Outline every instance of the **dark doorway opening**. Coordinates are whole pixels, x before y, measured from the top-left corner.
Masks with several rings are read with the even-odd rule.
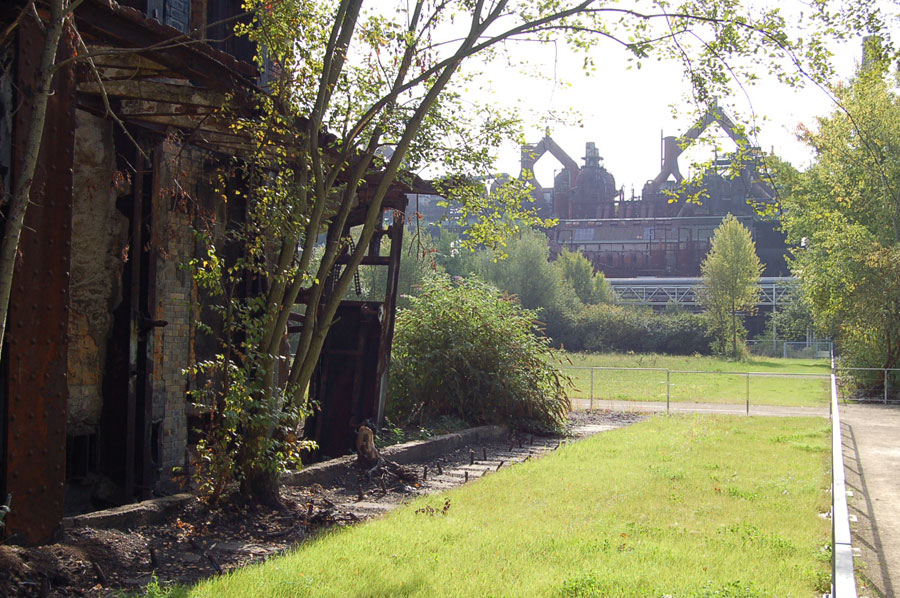
[[[149,334],[159,323],[150,318],[155,274],[150,240],[152,227],[153,165],[144,159],[120,133],[116,140],[116,148],[121,148],[117,156],[117,168],[132,175],[132,192],[116,201],[118,210],[128,218],[130,232],[122,281],[122,300],[113,312],[113,326],[107,349],[107,359],[103,384],[103,405],[100,434],[100,470],[122,491],[117,502],[127,502],[149,498],[154,483],[151,381],[152,365],[148,347]]]

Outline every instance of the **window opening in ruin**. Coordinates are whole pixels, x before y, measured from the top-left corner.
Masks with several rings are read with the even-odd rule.
[[[584,241],[593,240],[594,236],[594,230],[591,228],[579,228],[574,230],[574,241]]]
[[[69,483],[81,481],[98,472],[98,442],[96,433],[85,433],[87,434],[67,435],[66,442],[66,482]]]
[[[150,435],[150,462],[154,470],[155,471],[159,469],[161,461],[161,436],[162,422],[159,421],[152,423]]]

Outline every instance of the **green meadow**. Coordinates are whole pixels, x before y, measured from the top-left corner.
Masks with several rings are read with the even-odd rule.
[[[756,405],[823,406],[828,405],[830,363],[824,360],[787,359],[758,357],[745,361],[733,361],[707,356],[674,356],[651,354],[595,354],[571,353],[567,355],[571,363],[563,370],[573,378],[575,388],[570,393],[571,398],[589,398],[591,394],[591,373],[588,367],[613,369],[594,369],[593,374],[593,398],[600,400],[637,401],[666,401],[666,368],[669,372],[669,400],[673,402],[728,403],[745,403],[747,394],[747,372],[753,373],[749,379],[750,402]]]
[[[541,459],[515,465],[448,492],[418,499],[380,519],[325,533],[299,546],[294,553],[186,588],[176,588],[171,594],[193,598],[266,597],[525,597],[744,598],[816,596],[827,590],[830,578],[829,523],[818,515],[829,510],[827,467],[829,428],[825,419],[710,416],[656,416],[647,421],[570,444]]]

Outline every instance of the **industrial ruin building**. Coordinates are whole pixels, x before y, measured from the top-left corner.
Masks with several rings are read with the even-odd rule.
[[[221,222],[241,217],[241,202],[223,203],[209,182],[219,165],[240,155],[242,141],[217,114],[227,95],[251,94],[265,84],[268,68],[261,73],[252,64],[255,47],[231,31],[242,18],[241,0],[84,0],[72,15],[105,83],[82,60],[71,60],[55,76],[32,198],[26,219],[12,291],[8,330],[0,364],[0,503],[11,493],[12,509],[5,519],[4,540],[30,544],[49,541],[60,528],[64,513],[134,501],[176,489],[172,468],[185,464],[192,418],[201,417],[185,395],[193,383],[183,370],[207,350],[198,331],[200,296],[190,273],[182,266],[197,255],[191,211],[182,200],[188,196]],[[311,431],[322,446],[337,452],[352,443],[352,425],[377,417],[385,399],[382,388],[390,353],[402,226],[408,188],[395,186],[385,198],[384,211],[396,210],[393,223],[376,234],[390,239],[390,255],[379,255],[377,243],[363,263],[389,268],[383,301],[344,301],[339,310],[340,322],[326,342],[313,390],[324,406]],[[7,195],[15,184],[31,110],[28,98],[44,44],[42,28],[27,13],[0,46],[0,189]],[[23,0],[0,5],[0,30],[7,30],[27,3]],[[78,49],[71,29],[63,34],[58,55],[61,61],[74,58]],[[360,223],[366,202],[359,199],[360,214],[351,213],[348,226]],[[129,133],[108,116],[106,99]]]
[[[698,277],[700,265],[709,248],[709,240],[725,215],[731,213],[750,229],[767,276],[784,276],[788,272],[785,261],[786,245],[774,219],[760,216],[760,208],[771,207],[774,201],[773,185],[767,177],[763,153],[749,141],[717,105],[713,104],[696,125],[680,137],[663,137],[660,172],[645,184],[639,196],[626,197],[623,189],[617,189],[614,176],[603,166],[594,142],[587,143],[583,166],[579,167],[547,134],[538,144],[522,146],[521,177],[531,181],[535,203],[541,214],[559,219],[559,224],[547,231],[554,254],[564,248],[581,251],[606,278],[657,277]],[[681,173],[678,161],[680,154],[715,122],[738,146],[734,153],[715,158],[703,173],[699,183],[689,184]],[[548,151],[564,166],[555,176],[553,188],[543,189],[534,178],[533,166]]]

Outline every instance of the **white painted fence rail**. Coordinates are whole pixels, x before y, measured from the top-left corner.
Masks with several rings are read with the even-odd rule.
[[[832,372],[831,380],[832,457],[832,520],[833,542],[833,573],[832,598],[857,598],[852,546],[844,471],[842,443],[842,434],[837,391],[836,376]]]

